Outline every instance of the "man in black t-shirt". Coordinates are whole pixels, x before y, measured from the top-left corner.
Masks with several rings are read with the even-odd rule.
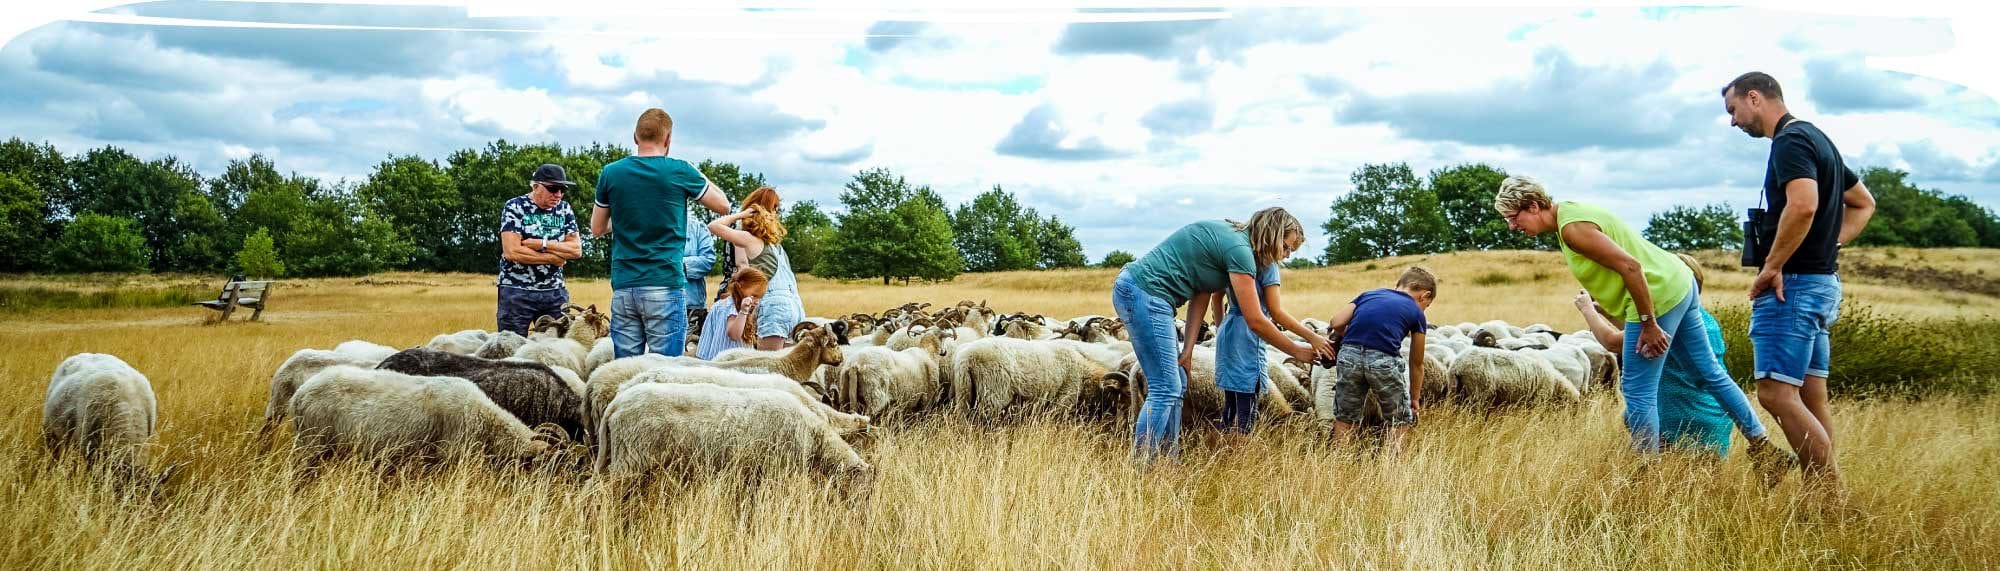
[[[1829,328],[1835,319],[1842,294],[1836,271],[1839,248],[1859,234],[1875,210],[1874,198],[1853,171],[1846,167],[1836,147],[1818,127],[1789,115],[1776,79],[1761,72],[1748,72],[1721,89],[1731,124],[1753,137],[1772,139],[1763,191],[1768,210],[1756,232],[1770,250],[1749,291],[1753,303],[1750,329],[1758,400],[1777,420],[1800,459],[1808,482],[1836,492],[1839,488],[1826,383],[1830,370]]]

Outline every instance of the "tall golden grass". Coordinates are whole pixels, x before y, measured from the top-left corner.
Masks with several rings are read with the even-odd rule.
[[[1050,422],[987,430],[943,417],[888,431],[864,453],[880,470],[873,495],[851,504],[805,475],[782,478],[752,489],[730,480],[673,483],[635,504],[619,504],[587,477],[458,466],[436,473],[384,478],[347,463],[296,490],[284,454],[259,454],[253,440],[270,374],[291,351],[357,338],[410,347],[440,332],[493,326],[490,276],[393,274],[360,279],[289,280],[279,287],[265,322],[204,325],[199,308],[36,310],[0,317],[0,403],[0,568],[600,567],[805,568],[1503,567],[1722,568],[1890,567],[1995,568],[2000,559],[2000,401],[1960,397],[1837,402],[1836,419],[1851,511],[1827,513],[1802,497],[1795,480],[1769,492],[1756,484],[1740,454],[1718,463],[1673,456],[1642,472],[1626,451],[1615,399],[1570,408],[1493,414],[1430,408],[1400,461],[1323,448],[1305,423],[1278,422],[1245,447],[1228,449],[1195,435],[1179,465],[1137,471],[1127,461],[1129,427]],[[49,459],[39,443],[40,396],[57,361],[85,351],[116,354],[150,377],[159,396],[161,424],[153,464],[182,466],[175,480],[151,497],[134,497]],[[1108,314],[1109,270],[971,275],[945,285],[900,287],[807,280],[806,305],[816,315],[875,310],[908,301],[986,300],[1005,309],[1056,315]],[[1493,253],[1427,257],[1446,282],[1433,321],[1504,319],[1576,328],[1567,299],[1573,283],[1550,254]],[[1408,258],[1286,274],[1286,305],[1304,316],[1323,316],[1360,289],[1390,283]],[[2000,302],[1986,296],[1939,304],[1936,290],[1854,280],[1848,291],[1877,307],[1912,316],[1988,315]],[[1748,274],[1718,272],[1710,303],[1737,303]],[[603,305],[610,296],[604,281],[573,283],[576,300]]]

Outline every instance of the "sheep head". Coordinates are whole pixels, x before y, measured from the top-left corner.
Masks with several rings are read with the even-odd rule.
[[[609,326],[608,315],[599,312],[593,303],[579,313],[569,318],[569,326],[562,336],[579,342],[587,347],[597,340],[608,334]]]
[[[548,339],[565,337],[570,326],[569,318],[567,315],[560,317],[552,315],[543,315],[537,317],[529,326],[529,339]]]
[[[844,357],[836,338],[830,330],[818,328],[805,331],[800,342],[800,349],[816,351],[819,356],[818,363],[826,365],[841,365]]]
[[[821,326],[817,323],[809,321],[801,321],[792,328],[789,334],[789,338],[795,342],[798,342],[804,332],[817,329]]]
[[[839,345],[847,345],[851,342],[848,335],[849,327],[847,322],[843,321],[834,321],[829,324],[827,328],[833,332]]]

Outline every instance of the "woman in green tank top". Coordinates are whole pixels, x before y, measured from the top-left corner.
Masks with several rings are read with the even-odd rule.
[[[1770,444],[1766,431],[1742,391],[1715,358],[1701,319],[1701,301],[1690,269],[1674,256],[1643,238],[1635,229],[1603,208],[1583,202],[1554,202],[1540,183],[1530,178],[1515,175],[1505,180],[1496,194],[1495,208],[1512,229],[1533,236],[1554,231],[1572,274],[1612,315],[1625,321],[1620,392],[1626,402],[1625,419],[1635,449],[1649,454],[1660,450],[1659,386],[1664,367],[1670,359],[1683,369],[1698,373],[1701,386],[1720,403],[1749,441],[1749,456],[1768,480],[1788,468],[1787,455]]]

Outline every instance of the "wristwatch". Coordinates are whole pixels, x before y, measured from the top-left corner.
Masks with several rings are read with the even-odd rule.
[[[542,238],[539,251],[544,252],[544,254],[547,250],[547,246],[548,242],[546,238]]]
[[[1654,320],[1654,316],[1650,314],[1639,314],[1639,322],[1642,323],[1652,322]]]

